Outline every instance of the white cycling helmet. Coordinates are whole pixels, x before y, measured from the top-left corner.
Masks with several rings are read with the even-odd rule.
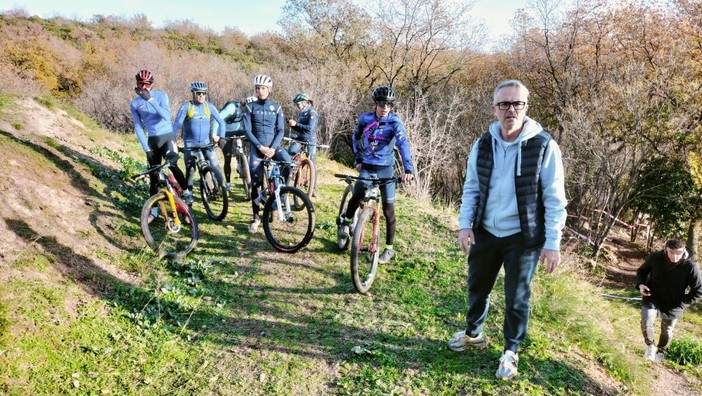
[[[254,86],[258,86],[260,85],[265,86],[269,88],[272,88],[273,82],[272,84],[272,80],[269,76],[265,75],[256,75],[258,76],[254,77],[253,82]]]

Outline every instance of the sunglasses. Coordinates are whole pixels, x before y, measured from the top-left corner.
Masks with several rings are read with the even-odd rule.
[[[195,95],[200,96],[204,96],[208,94],[205,92],[194,92]]]
[[[139,87],[148,87],[152,85],[152,83],[147,81],[137,81],[136,84]]]
[[[393,103],[392,102],[384,101],[376,101],[376,104],[381,107],[393,107]]]

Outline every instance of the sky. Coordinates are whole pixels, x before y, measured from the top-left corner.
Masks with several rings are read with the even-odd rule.
[[[158,29],[165,23],[189,19],[201,27],[209,28],[219,33],[226,27],[235,27],[249,36],[268,31],[281,32],[277,23],[282,14],[282,8],[286,0],[146,0],[0,0],[0,12],[16,9],[23,9],[31,16],[36,15],[44,19],[59,16],[77,20],[88,21],[95,15],[115,15],[129,17],[143,13],[153,24]],[[527,0],[503,0],[496,3],[492,0],[477,0],[471,14],[485,23],[490,37],[496,39],[503,35],[512,33],[509,23],[517,9],[524,8]]]

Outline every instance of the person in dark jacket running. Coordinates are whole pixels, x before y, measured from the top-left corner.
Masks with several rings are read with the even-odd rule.
[[[291,162],[288,152],[280,146],[284,136],[284,116],[282,108],[278,103],[268,99],[272,89],[272,79],[266,75],[257,75],[253,81],[257,99],[252,101],[245,106],[243,122],[246,136],[250,143],[250,156],[249,161],[252,184],[251,189],[251,195],[253,218],[249,228],[249,233],[256,233],[260,224],[259,211],[258,189],[261,184],[263,168],[260,162],[264,159],[272,159],[276,161]],[[286,165],[282,170],[282,176],[286,179],[290,169]]]
[[[677,322],[683,315],[685,309],[702,298],[702,278],[697,264],[691,260],[683,242],[677,239],[671,239],[666,242],[663,250],[649,255],[643,264],[638,268],[636,285],[642,296],[641,328],[646,346],[644,357],[649,360],[655,361],[664,359],[671,341],[674,328]],[[654,342],[654,323],[658,315],[661,319],[661,332],[657,345]]]

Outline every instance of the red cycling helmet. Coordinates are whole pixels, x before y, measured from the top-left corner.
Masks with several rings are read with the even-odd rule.
[[[136,80],[140,82],[144,82],[153,83],[154,79],[153,75],[149,70],[143,69],[138,72],[135,76]]]

